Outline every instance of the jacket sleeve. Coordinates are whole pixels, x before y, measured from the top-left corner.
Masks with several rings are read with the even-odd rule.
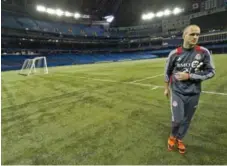
[[[176,50],[174,50],[170,52],[166,61],[164,74],[165,78],[164,77],[165,82],[169,82],[170,80],[170,78],[172,74],[173,68],[174,70],[174,64],[173,66],[174,60],[174,56],[176,52]]]
[[[203,81],[211,78],[214,77],[215,73],[215,67],[213,62],[212,57],[210,53],[206,48],[205,51],[205,55],[203,63],[203,70],[202,72],[194,73],[196,74],[191,73],[190,75],[190,79],[193,80],[199,81]]]

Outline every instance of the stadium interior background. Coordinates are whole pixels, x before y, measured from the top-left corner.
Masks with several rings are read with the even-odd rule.
[[[1,0],[1,134],[1,153],[0,162],[4,165],[106,165],[158,165],[162,164],[167,165],[227,165],[227,116],[226,112],[227,108],[227,0],[82,0]],[[182,45],[182,31],[189,24],[196,24],[200,26],[202,32],[198,43],[211,51],[215,66],[215,76],[211,79],[203,82],[201,97],[199,104],[188,134],[184,139],[187,149],[186,154],[182,156],[177,150],[169,152],[167,148],[167,141],[171,128],[171,115],[170,98],[164,97],[164,69],[167,57],[170,51]]]
[[[75,1],[71,0],[46,1],[42,0],[1,0],[2,13],[1,29],[2,43],[1,53],[2,63],[2,71],[9,70],[20,69],[25,59],[29,56],[40,56],[42,55],[47,57],[48,66],[56,66],[78,64],[93,63],[105,61],[112,61],[140,59],[146,59],[167,56],[170,50],[181,45],[182,41],[181,37],[183,28],[190,24],[196,24],[201,27],[202,32],[199,43],[209,49],[214,53],[227,53],[227,21],[226,17],[227,13],[227,4],[226,0],[210,0],[174,1],[162,3],[157,0],[143,0],[139,1],[129,0],[79,0]]]

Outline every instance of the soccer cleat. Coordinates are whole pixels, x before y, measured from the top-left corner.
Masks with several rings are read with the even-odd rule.
[[[177,139],[177,143],[178,149],[180,154],[184,154],[186,152],[186,148],[182,140]]]
[[[172,136],[171,135],[168,139],[168,150],[171,151],[173,150],[176,142],[176,138]]]

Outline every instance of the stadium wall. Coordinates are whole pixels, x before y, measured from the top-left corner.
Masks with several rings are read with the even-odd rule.
[[[150,59],[157,58],[157,56],[153,55],[149,52],[140,52],[136,53],[127,53],[97,54],[62,54],[42,55],[4,55],[0,58],[2,58],[1,71],[17,70],[21,69],[23,62],[27,59],[35,58],[36,57],[41,56],[45,56],[47,59],[47,63],[48,67],[63,66],[69,65],[88,64],[98,63],[107,62],[113,62],[135,60]]]

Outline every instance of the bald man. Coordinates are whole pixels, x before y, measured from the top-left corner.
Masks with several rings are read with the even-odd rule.
[[[183,154],[186,152],[186,148],[182,140],[186,134],[193,116],[197,107],[199,101],[201,90],[201,85],[202,81],[212,78],[215,74],[215,70],[210,52],[205,48],[197,45],[199,38],[200,32],[200,28],[196,25],[190,25],[184,29],[183,34],[183,46],[171,51],[166,62],[165,71],[165,86],[164,95],[171,98],[172,127],[171,133],[168,139],[168,150],[173,150],[176,144],[180,153]]]

